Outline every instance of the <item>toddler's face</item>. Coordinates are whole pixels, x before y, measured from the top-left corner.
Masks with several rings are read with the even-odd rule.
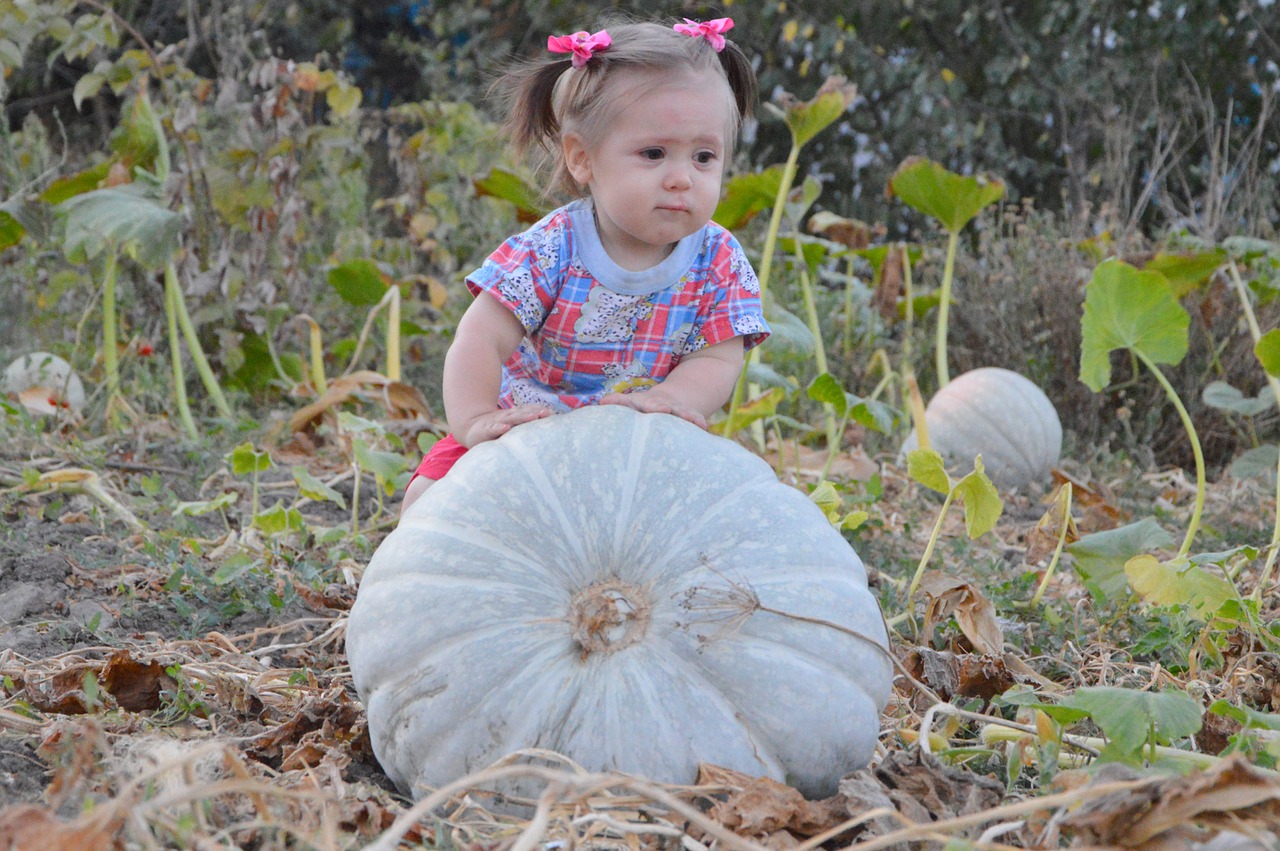
[[[614,262],[633,271],[652,267],[668,255],[676,241],[698,230],[709,221],[719,200],[726,155],[726,131],[731,125],[731,107],[727,86],[711,85],[692,77],[658,80],[656,85],[631,93],[599,143],[586,147],[577,138],[566,139],[566,158],[570,171],[578,182],[588,186],[595,204],[602,243]]]

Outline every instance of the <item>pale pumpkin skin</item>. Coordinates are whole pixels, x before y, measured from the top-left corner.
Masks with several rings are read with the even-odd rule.
[[[642,414],[621,406],[597,406],[518,426],[501,439],[477,446],[413,506],[376,552],[363,577],[347,630],[347,650],[356,688],[367,709],[375,755],[397,786],[414,797],[480,769],[519,749],[537,747],[563,753],[590,771],[621,770],[664,782],[691,783],[702,761],[781,780],[814,797],[834,794],[840,777],[866,764],[874,749],[892,678],[882,617],[857,554],[803,493],[777,481],[768,464],[739,446],[667,414]],[[859,635],[750,608],[752,593],[764,606],[841,625]]]
[[[1006,368],[986,367],[963,373],[948,383],[928,403],[925,414],[931,446],[950,463],[955,463],[962,474],[972,469],[974,457],[981,454],[986,474],[1001,491],[1013,491],[1035,482],[1049,483],[1051,469],[1059,462],[1062,445],[1062,427],[1056,410],[1044,392],[1032,381]],[[914,429],[903,444],[900,461],[911,451],[918,448],[918,437]]]

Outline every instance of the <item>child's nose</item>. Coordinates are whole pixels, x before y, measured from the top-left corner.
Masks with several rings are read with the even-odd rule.
[[[691,169],[687,166],[680,164],[673,164],[667,173],[666,182],[667,188],[671,190],[681,190],[689,188],[692,184],[691,173]]]

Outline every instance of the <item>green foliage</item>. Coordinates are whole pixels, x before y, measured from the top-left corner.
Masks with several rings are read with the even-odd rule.
[[[1116,528],[1089,534],[1068,545],[1066,550],[1073,556],[1076,569],[1095,598],[1101,601],[1114,601],[1124,594],[1126,586],[1125,565],[1132,558],[1155,549],[1171,545],[1174,539],[1152,517]]]
[[[1108,759],[1136,764],[1142,762],[1142,749],[1188,737],[1201,729],[1201,708],[1197,701],[1183,692],[1142,692],[1129,689],[1102,686],[1082,688],[1060,702],[1064,706],[1087,713],[1102,730],[1109,741],[1101,756]]]
[[[1127,349],[1158,364],[1177,364],[1186,354],[1190,316],[1176,301],[1164,276],[1155,271],[1140,271],[1120,260],[1109,260],[1097,266],[1087,287],[1082,325],[1083,339],[1080,373],[1081,380],[1096,392],[1102,391],[1111,381],[1110,352],[1119,349]]]
[[[934,218],[950,233],[959,232],[982,210],[1004,196],[1005,188],[1003,181],[989,177],[969,177],[950,172],[941,165],[925,158],[914,157],[906,160],[888,181],[889,192],[900,198],[911,207]]]

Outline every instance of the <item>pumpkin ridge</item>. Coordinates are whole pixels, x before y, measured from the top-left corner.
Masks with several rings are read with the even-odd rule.
[[[563,498],[548,478],[544,467],[536,454],[529,451],[523,444],[497,441],[497,446],[504,449],[524,470],[540,493],[537,495],[543,503],[555,516],[559,524],[563,539],[568,541],[580,563],[586,563],[588,559],[577,532],[564,509]]]
[[[413,526],[414,530],[429,534],[439,535],[463,544],[472,545],[493,555],[501,557],[528,570],[528,575],[535,577],[541,573],[563,580],[568,584],[576,583],[579,578],[567,573],[552,574],[539,568],[547,567],[527,552],[522,552],[506,544],[496,536],[473,527],[464,527],[454,521],[435,518],[417,518],[421,521]],[[377,574],[369,576],[374,564],[372,561],[361,584],[371,577],[374,583],[386,580],[399,579],[414,574],[409,568],[383,577]],[[548,585],[552,591],[563,591],[563,586]],[[463,578],[465,574],[449,574]]]

